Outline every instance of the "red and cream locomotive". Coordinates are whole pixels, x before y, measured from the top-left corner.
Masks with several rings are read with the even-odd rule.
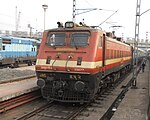
[[[79,26],[73,22],[66,22],[64,27],[59,21],[58,24],[58,28],[54,29],[46,30],[44,32],[37,59],[36,66],[36,72],[38,80],[37,83],[40,88],[41,88],[42,96],[48,100],[53,100],[65,102],[88,102],[94,98],[95,94],[101,90],[105,86],[112,83],[116,80],[122,75],[124,71],[130,69],[132,62],[132,47],[118,40],[114,37],[112,33],[107,33],[99,29],[92,27],[87,26],[81,22]]]

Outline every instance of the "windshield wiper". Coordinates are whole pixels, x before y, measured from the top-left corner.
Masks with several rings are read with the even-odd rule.
[[[77,50],[78,48],[78,46],[77,46],[75,41],[74,38],[72,40],[74,45]]]

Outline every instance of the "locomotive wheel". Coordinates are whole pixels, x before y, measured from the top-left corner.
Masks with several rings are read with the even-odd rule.
[[[30,61],[26,64],[28,64],[28,66],[32,66],[32,62]]]
[[[10,64],[10,68],[17,68],[18,66],[18,62],[17,62]]]
[[[14,64],[14,67],[17,68],[18,67],[18,63],[17,60]]]

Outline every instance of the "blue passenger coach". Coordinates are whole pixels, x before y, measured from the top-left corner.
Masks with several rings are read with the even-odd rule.
[[[36,61],[37,51],[37,41],[36,39],[24,38],[15,37],[7,36],[3,36],[5,37],[0,37],[0,65],[8,65],[12,67],[17,67],[19,63],[27,63],[28,65],[32,65],[32,63]]]
[[[146,55],[146,51],[140,48],[137,49],[139,50],[135,50],[134,49],[133,54],[136,54],[134,55],[138,57],[136,58],[135,59],[133,55],[133,61],[136,65],[136,63],[141,64],[143,60],[144,58],[145,60],[147,53]],[[137,63],[136,61],[137,59]]]

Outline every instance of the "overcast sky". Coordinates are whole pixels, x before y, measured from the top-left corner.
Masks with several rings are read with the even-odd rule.
[[[0,30],[15,30],[16,13],[16,9],[17,11],[17,16],[21,11],[20,15],[19,30],[29,31],[29,28],[26,26],[30,23],[33,28],[36,28],[33,30],[43,31],[44,25],[44,11],[42,7],[43,3],[48,5],[48,9],[46,11],[46,23],[45,28],[48,29],[55,27],[57,27],[57,21],[59,21],[63,22],[72,20],[72,18],[73,0],[0,0],[1,4],[0,5]],[[115,30],[117,35],[121,37],[122,35],[125,37],[132,37],[134,38],[135,27],[135,23],[136,5],[137,0],[76,0],[76,8],[78,9],[91,8],[98,8],[103,10],[97,10],[82,14],[76,16],[76,22],[78,23],[84,19],[84,22],[88,25],[93,25],[93,26],[101,24],[104,21],[116,11],[117,11],[113,16],[100,26],[103,30],[108,31],[110,31]],[[150,32],[150,11],[141,16],[140,25],[140,38],[146,38],[146,31]],[[147,10],[150,9],[150,0],[141,0],[141,13],[142,13]],[[123,26],[118,28],[113,28],[114,24],[116,26]],[[82,11],[78,11],[78,13],[84,12]],[[149,40],[150,38],[150,33],[149,35]],[[17,5],[17,9],[16,8]]]

